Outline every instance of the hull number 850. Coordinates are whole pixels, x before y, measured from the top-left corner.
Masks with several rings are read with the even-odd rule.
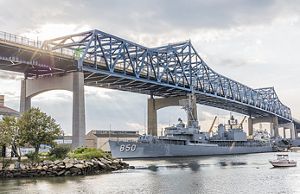
[[[135,145],[137,144],[125,144],[127,145],[121,144],[120,147],[120,152],[126,152],[124,151],[129,152],[130,151],[134,152],[135,151],[137,146]]]

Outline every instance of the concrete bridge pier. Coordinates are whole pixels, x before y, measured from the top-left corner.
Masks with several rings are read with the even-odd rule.
[[[265,117],[255,118],[249,117],[248,120],[248,133],[250,135],[248,136],[253,135],[253,126],[254,124],[266,122],[271,124],[271,135],[274,135],[275,137],[279,136],[278,127],[278,118],[276,117]]]
[[[283,138],[286,139],[286,129],[288,128],[283,128]]]
[[[295,136],[296,139],[300,138],[299,136],[300,130],[299,128],[298,130],[295,126],[295,134],[294,132]]]
[[[282,124],[281,124],[278,126],[283,128],[283,135],[285,139],[286,137],[286,130],[290,130],[290,137],[291,139],[295,139],[296,137],[295,130],[295,126],[293,122],[288,123]]]
[[[291,135],[291,139],[296,139],[296,136],[295,127],[294,123],[291,123],[290,133]]]
[[[148,113],[147,114],[147,133],[148,135],[152,135],[157,136],[157,114],[156,101],[153,97],[152,95],[148,100],[147,109]]]
[[[20,108],[20,112],[24,112],[30,109],[31,105],[31,98],[41,93],[52,90],[65,90],[73,92],[73,106],[72,129],[72,147],[74,148],[86,145],[84,141],[86,132],[85,123],[85,110],[84,87],[84,76],[83,72],[74,72],[72,73],[68,73],[62,76],[56,76],[34,79],[25,79],[21,81],[21,91]]]
[[[188,98],[192,98],[190,99],[192,110],[192,114],[188,114],[188,122],[190,122],[196,119],[197,121],[197,110],[196,99],[195,95],[189,94],[187,95],[189,96],[183,96],[164,98],[154,98],[152,95],[148,100],[148,121],[147,119],[148,129],[147,134],[157,136],[157,130],[158,132],[157,125],[157,112],[159,109],[171,106],[181,106],[183,101],[181,100],[185,100],[185,102]]]
[[[188,99],[182,100],[179,101],[179,105],[183,105],[182,106],[187,105],[189,105],[187,106],[191,108],[191,110],[188,114],[187,118],[188,126],[192,126],[196,127],[198,126],[198,122],[197,109],[196,96],[193,94],[189,94],[188,93],[187,98]]]
[[[271,125],[271,131],[273,131],[273,135],[276,137],[280,136],[279,135],[279,128],[278,121],[278,117],[271,117],[271,123],[270,121]]]
[[[26,86],[28,81],[26,80],[28,79],[23,79],[25,80],[21,80],[21,86],[20,103],[20,113],[22,113],[30,109],[31,107],[31,96],[26,95],[27,91],[26,88],[28,87]]]
[[[251,136],[253,135],[253,118],[249,117],[248,120],[248,135]]]

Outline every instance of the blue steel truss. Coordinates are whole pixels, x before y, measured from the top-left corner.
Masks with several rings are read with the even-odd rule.
[[[188,92],[193,92],[196,94],[203,94],[230,102],[235,102],[242,105],[269,113],[290,121],[292,120],[291,112],[289,108],[281,103],[273,88],[254,89],[219,74],[212,70],[202,59],[193,46],[190,41],[171,44],[155,48],[148,48],[143,46],[106,33],[98,30],[91,31],[80,33],[45,41],[42,48],[49,51],[58,53],[67,54],[72,53],[73,57],[78,61],[77,66],[78,70],[94,72],[87,77],[91,77],[97,73],[111,74],[119,77],[123,79],[128,78],[141,81],[145,84],[152,83],[165,86],[171,88],[167,91],[171,91],[175,88]],[[164,96],[157,93],[152,91],[153,95]]]

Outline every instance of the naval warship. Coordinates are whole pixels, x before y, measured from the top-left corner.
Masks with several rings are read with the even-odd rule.
[[[143,135],[139,137],[136,141],[124,141],[108,140],[113,158],[143,158],[166,157],[191,156],[204,156],[215,155],[238,154],[269,152],[273,151],[272,143],[268,139],[268,141],[256,138],[248,139],[246,134],[243,130],[242,126],[231,114],[231,116],[227,124],[220,124],[216,133],[206,132],[201,131],[197,119],[191,118],[191,108],[187,106],[182,107],[187,111],[189,121],[187,125],[183,123],[181,119],[178,119],[179,123],[176,125],[165,128],[164,135],[159,136]]]

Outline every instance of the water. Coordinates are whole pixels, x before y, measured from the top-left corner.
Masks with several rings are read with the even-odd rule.
[[[257,194],[280,193],[285,194],[296,193],[300,193],[300,162],[298,167],[288,168],[273,168],[268,162],[268,160],[274,158],[274,153],[262,153],[260,154],[254,154],[231,156],[198,157],[143,160],[129,160],[128,163],[137,167],[136,169],[125,170],[107,174],[82,177],[60,177],[33,179],[26,179],[4,180],[0,181],[0,193],[26,193],[30,194],[37,193],[135,193],[153,193],[157,194],[162,193],[196,193],[213,194],[230,193]],[[300,161],[300,153],[290,153],[290,158]],[[151,170],[146,167],[152,166]]]

